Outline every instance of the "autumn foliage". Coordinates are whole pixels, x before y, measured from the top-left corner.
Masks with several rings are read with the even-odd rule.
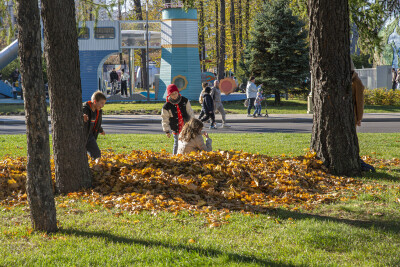
[[[110,151],[104,153],[101,162],[97,165],[91,162],[94,184],[93,189],[69,194],[70,197],[83,199],[93,204],[116,208],[129,212],[136,213],[144,210],[176,212],[182,211],[199,212],[208,212],[214,210],[256,212],[262,212],[272,208],[283,207],[294,209],[299,207],[310,208],[319,203],[324,203],[336,200],[346,195],[354,195],[362,186],[361,182],[353,178],[334,176],[326,173],[321,162],[316,159],[314,152],[298,157],[273,157],[236,151],[201,152],[174,156],[166,152],[140,151],[134,151],[130,154],[115,154]],[[24,204],[26,199],[25,189],[26,169],[26,158],[4,158],[0,163],[0,200],[3,205],[11,205]],[[59,207],[63,206],[62,202]]]

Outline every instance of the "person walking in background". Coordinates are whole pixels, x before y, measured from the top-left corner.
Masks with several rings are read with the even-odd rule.
[[[395,68],[392,68],[392,89],[395,90],[397,86],[396,77],[397,79],[397,72]]]
[[[246,91],[246,95],[248,103],[247,114],[248,117],[251,117],[251,110],[254,105],[255,100],[257,96],[257,87],[254,82],[255,82],[255,77],[253,76],[251,76],[247,84]]]
[[[113,68],[110,74],[110,78],[111,88],[112,86],[111,91],[111,95],[115,94],[116,93],[117,85],[119,78],[119,77],[115,69],[116,68]]]
[[[212,140],[206,132],[202,133],[203,126],[204,126],[202,122],[197,119],[192,118],[189,122],[185,124],[179,136],[178,149],[177,154],[186,154],[195,151],[212,151]],[[206,136],[206,142],[205,144],[202,135]]]
[[[129,79],[129,76],[126,72],[125,74],[125,69],[122,69],[121,80],[121,95],[122,97],[126,97],[128,96],[127,91],[127,83]]]
[[[204,82],[203,84],[202,82],[202,90],[199,97],[199,102],[203,107],[203,99],[205,91],[205,88],[209,87],[208,86],[208,82]],[[201,118],[205,115],[204,110],[203,108],[202,108],[198,119],[201,120]]]
[[[12,83],[16,83],[14,82],[18,81],[18,78],[20,74],[18,68],[16,68],[10,75],[10,76]]]
[[[162,126],[163,130],[168,138],[170,138],[172,133],[174,137],[173,154],[176,154],[178,149],[178,140],[179,134],[182,130],[184,125],[193,117],[194,117],[194,113],[191,107],[189,100],[180,94],[178,87],[174,84],[170,84],[167,88],[167,94],[166,103],[163,105],[161,113],[162,121]]]
[[[261,116],[262,104],[263,99],[264,101],[264,97],[262,93],[262,89],[260,86],[258,89],[257,95],[255,101],[255,110],[253,114],[253,116],[254,118],[259,117]]]
[[[397,68],[396,80],[395,78],[396,84],[396,88],[399,89],[400,89],[400,67],[398,70]]]
[[[211,90],[211,96],[214,102],[214,111],[219,111],[222,117],[222,126],[223,128],[227,128],[231,127],[230,125],[226,124],[226,114],[222,103],[221,96],[221,92],[219,88],[219,81],[217,80],[214,81],[214,86]]]
[[[205,117],[203,118],[199,117],[199,120],[201,120],[201,122],[207,121],[207,120],[211,119],[211,122],[210,129],[216,129],[215,117],[214,110],[214,102],[211,96],[211,91],[213,90],[209,87],[206,87],[204,90],[202,108],[202,110],[200,115],[205,114]]]

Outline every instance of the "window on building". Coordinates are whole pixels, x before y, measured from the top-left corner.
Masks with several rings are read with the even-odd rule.
[[[99,27],[95,28],[95,38],[98,39],[114,39],[115,37],[115,28],[111,27]]]
[[[78,39],[88,39],[90,38],[89,33],[89,28],[87,27],[82,27],[78,28]]]

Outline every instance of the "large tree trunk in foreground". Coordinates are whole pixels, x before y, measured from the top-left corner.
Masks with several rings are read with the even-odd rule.
[[[17,3],[17,14],[19,49],[19,54],[21,62],[21,72],[23,80],[23,91],[27,132],[27,178],[26,185],[33,229],[48,232],[53,232],[57,230],[56,212],[51,178],[49,136],[47,115],[43,77],[42,74],[40,20],[38,4],[38,0],[19,0]]]
[[[310,58],[311,78],[313,82],[314,120],[311,147],[332,173],[340,175],[358,175],[360,171],[358,141],[356,132],[353,107],[350,71],[349,13],[347,0],[309,0],[310,36]]]
[[[56,185],[58,192],[62,193],[66,193],[79,190],[91,186],[91,176],[88,164],[86,148],[86,137],[83,130],[82,92],[81,87],[79,57],[77,34],[75,19],[74,0],[42,0],[42,14],[44,29],[45,47],[48,75],[52,125],[53,135],[53,148],[55,165]]]

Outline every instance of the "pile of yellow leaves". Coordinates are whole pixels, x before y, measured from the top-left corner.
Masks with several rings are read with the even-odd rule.
[[[339,199],[345,195],[350,196],[355,196],[362,186],[361,182],[352,178],[334,176],[326,173],[321,162],[316,159],[313,152],[300,157],[273,157],[236,151],[201,152],[174,156],[164,151],[160,152],[146,151],[134,151],[130,154],[115,154],[111,152],[105,152],[100,162],[96,165],[91,161],[91,167],[93,175],[93,189],[69,194],[69,197],[82,199],[94,205],[103,205],[109,208],[113,207],[129,212],[136,213],[145,210],[156,212],[161,211],[178,212],[183,210],[198,213],[209,213],[215,210],[226,212],[237,210],[247,212],[261,212],[271,208],[284,207],[295,209],[299,207],[310,208],[315,204],[329,202]],[[26,158],[5,158],[0,163],[0,201],[10,206],[26,201],[25,187],[26,171]]]

